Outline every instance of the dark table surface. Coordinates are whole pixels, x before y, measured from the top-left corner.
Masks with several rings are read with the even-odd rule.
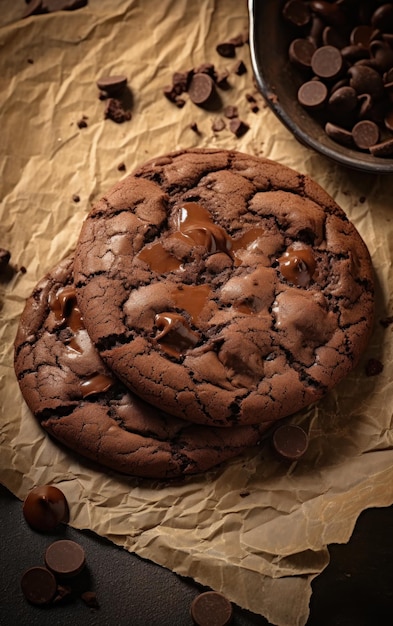
[[[78,531],[66,526],[50,535],[35,532],[28,527],[23,518],[21,502],[0,484],[0,519],[1,537],[0,560],[0,626],[98,626],[192,626],[190,607],[192,600],[204,589],[191,580],[182,578],[167,570],[127,552],[90,532]],[[393,622],[393,507],[367,510],[361,514],[350,542],[345,545],[330,545],[331,563],[314,582],[310,617],[306,626],[391,626]],[[72,583],[72,593],[66,600],[46,608],[35,607],[25,600],[20,589],[21,574],[30,567],[43,564],[43,555],[50,542],[61,538],[72,539],[82,545],[86,553],[87,566]],[[234,607],[233,626],[270,626],[264,618]],[[100,608],[90,608],[80,599],[83,591],[95,591]]]

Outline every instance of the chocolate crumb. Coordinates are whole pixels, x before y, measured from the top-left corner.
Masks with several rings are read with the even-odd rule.
[[[179,108],[183,108],[185,106],[186,102],[183,98],[177,98],[175,102],[175,105]]]
[[[359,202],[362,204],[366,201],[366,197],[364,196],[362,196],[359,198]]]
[[[236,137],[240,138],[242,136],[249,130],[249,125],[244,122],[238,118],[234,118],[230,120],[229,127],[230,129]]]
[[[246,66],[242,60],[239,60],[234,66],[232,69],[232,72],[240,76],[246,73],[248,71],[247,70]]]
[[[253,94],[247,93],[246,92],[245,96],[248,102],[251,103],[256,103],[256,99]]]
[[[32,64],[34,64],[34,60],[32,58],[28,58],[27,61],[27,63]]]
[[[109,96],[107,92],[103,90],[99,90],[98,95],[98,99],[101,101],[106,100],[110,97]]]
[[[126,166],[124,162],[120,162],[122,163],[119,163],[117,167],[118,171],[124,172],[125,170],[126,172]]]
[[[119,124],[130,120],[132,116],[131,111],[127,110],[123,107],[123,103],[119,99],[115,98],[108,98],[107,102],[104,115],[105,119],[109,119]]]
[[[227,58],[234,58],[235,56],[235,46],[230,40],[226,42],[219,43],[216,47],[216,50],[220,56]]]
[[[213,132],[220,132],[226,128],[226,126],[225,121],[221,118],[215,118],[212,123],[212,127]]]
[[[22,274],[26,274],[27,272],[27,271],[26,267],[22,265],[19,270]]]
[[[57,585],[57,590],[56,595],[54,598],[53,602],[56,603],[60,602],[70,596],[72,592],[71,587],[67,586],[59,585]]]
[[[82,117],[77,123],[78,128],[81,129],[85,128],[88,126],[87,122],[87,118],[86,116],[82,116]]]
[[[8,265],[11,257],[11,253],[7,250],[3,248],[0,248],[0,271],[4,270]]]
[[[198,134],[200,134],[200,131],[196,122],[194,122],[190,125],[190,129],[194,132]]]
[[[73,194],[72,199],[75,203],[81,202],[80,201],[80,196],[77,194]]]
[[[379,360],[372,358],[371,358],[367,361],[365,369],[367,377],[368,376],[374,376],[380,374],[383,370],[383,365]]]
[[[248,490],[242,490],[239,492],[239,496],[242,498],[246,497],[250,495],[250,491]]]
[[[229,105],[224,108],[224,116],[230,119],[237,117],[238,117],[238,109],[236,106],[232,105]]]
[[[245,38],[244,34],[238,34],[238,35],[232,38],[230,38],[228,42],[233,44],[235,47],[239,47],[243,46],[245,42]]]
[[[81,598],[85,604],[91,608],[99,609],[99,604],[95,592],[88,591],[81,594]]]
[[[221,72],[217,72],[215,77],[215,81],[216,85],[222,89],[228,88],[228,80],[229,74],[228,70],[222,70]]]
[[[388,316],[384,318],[383,317],[380,321],[380,323],[384,328],[388,328],[392,323],[393,325],[393,316]]]

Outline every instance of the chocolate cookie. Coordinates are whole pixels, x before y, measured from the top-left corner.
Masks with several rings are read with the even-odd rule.
[[[373,317],[373,274],[368,250],[354,226],[331,197],[308,177],[272,161],[232,151],[196,149],[174,153],[151,160],[115,186],[90,212],[82,228],[75,259],[75,281],[78,301],[89,333],[105,361],[136,394],[171,414],[190,421],[221,427],[262,423],[287,416],[322,397],[355,366],[369,338]]]
[[[72,283],[72,258],[62,262],[38,284],[28,301],[22,315],[15,343],[15,369],[24,398],[44,429],[52,436],[80,454],[118,471],[136,476],[160,478],[191,474],[206,470],[258,443],[267,425],[239,427],[228,429],[211,428],[192,424],[165,414],[162,410],[150,406],[132,394],[104,365],[88,336],[75,298],[75,290]]]

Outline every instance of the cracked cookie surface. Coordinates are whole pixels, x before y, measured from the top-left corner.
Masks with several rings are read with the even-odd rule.
[[[161,410],[149,405],[129,391],[104,364],[88,336],[75,296],[75,290],[72,280],[72,258],[67,258],[40,281],[27,302],[21,318],[15,343],[15,369],[21,390],[28,405],[44,429],[55,438],[79,454],[120,472],[136,476],[155,478],[170,478],[205,471],[259,443],[268,424],[223,429],[201,426],[167,415]]]
[[[103,359],[127,386],[146,401],[180,418],[197,423],[221,427],[256,424],[278,420],[318,400],[355,366],[369,339],[373,318],[373,276],[369,253],[358,232],[335,201],[310,178],[274,162],[233,151],[198,149],[175,152],[149,161],[119,183],[97,203],[83,224],[75,258],[75,280],[78,300],[88,331]]]

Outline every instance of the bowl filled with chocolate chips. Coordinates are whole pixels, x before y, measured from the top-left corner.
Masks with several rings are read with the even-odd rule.
[[[256,82],[271,109],[300,142],[342,165],[361,171],[373,173],[393,173],[393,4],[375,0],[249,0],[251,56]]]

